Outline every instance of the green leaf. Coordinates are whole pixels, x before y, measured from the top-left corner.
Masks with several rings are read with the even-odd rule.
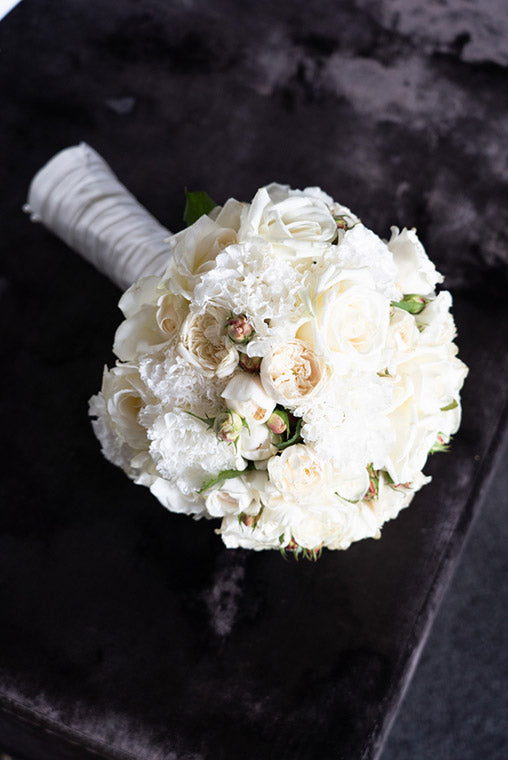
[[[221,471],[218,475],[211,478],[203,484],[203,486],[196,493],[201,494],[205,491],[216,485],[222,484],[225,480],[235,478],[240,476],[244,474],[245,470],[228,469]]]
[[[296,425],[295,431],[292,437],[286,441],[282,442],[283,443],[274,444],[276,448],[280,451],[300,441],[301,439],[300,432],[302,424],[302,418],[299,418]]]
[[[360,499],[356,500],[347,499],[346,497],[341,496],[338,492],[334,492],[337,497],[342,500],[352,504],[356,504],[360,502]]]
[[[186,411],[187,414],[197,419],[202,422],[208,426],[208,428],[213,428],[216,417],[201,417],[189,411]]]
[[[207,214],[218,205],[210,197],[205,191],[189,191],[185,189],[186,202],[183,219],[188,226],[192,224],[196,221],[203,215]]]
[[[458,402],[455,400],[454,399],[451,403],[446,406],[441,408],[442,409],[439,410],[443,412],[451,410],[457,407],[458,406]]]

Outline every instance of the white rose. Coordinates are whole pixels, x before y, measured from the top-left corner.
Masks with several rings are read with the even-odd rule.
[[[150,395],[140,377],[137,366],[129,364],[119,364],[110,370],[105,368],[103,378],[101,393],[104,400],[105,410],[112,428],[120,441],[129,445],[132,449],[143,450],[148,448],[146,429],[140,424],[138,416],[140,411],[150,400]]]
[[[163,279],[170,282],[173,289],[178,287],[180,291],[189,298],[191,298],[193,290],[201,275],[213,268],[218,254],[229,245],[237,242],[237,234],[233,229],[222,226],[206,215],[202,215],[195,223],[168,239],[172,249],[172,258]]]
[[[414,229],[408,231],[405,227],[400,233],[398,228],[394,226],[391,229],[392,235],[388,247],[392,253],[397,271],[397,279],[396,284],[403,294],[414,294],[425,295],[430,294],[434,291],[436,284],[442,282],[444,278],[437,270],[428,257],[423,246],[419,240]]]
[[[182,356],[195,366],[199,368],[206,377],[226,377],[232,373],[238,365],[238,352],[236,348],[227,338],[224,327],[227,317],[225,312],[219,309],[210,308],[200,314],[190,313],[185,320],[181,329],[179,351]]]
[[[283,406],[291,408],[315,395],[325,383],[326,377],[326,367],[310,346],[300,339],[293,339],[285,343],[275,346],[262,360],[260,372],[260,378],[263,386],[268,395]]]
[[[256,194],[250,205],[243,210],[239,237],[242,241],[254,236],[258,236],[275,243],[288,243],[297,244],[304,241],[313,243],[328,244],[337,237],[337,225],[327,205],[321,198],[310,195],[291,195],[275,202],[270,196],[269,188],[261,188]]]
[[[312,306],[314,314],[313,319],[300,327],[297,333],[298,337],[312,342],[318,352],[322,353],[332,362],[337,372],[348,372],[352,367],[364,370],[379,370],[385,359],[384,351],[390,318],[390,300],[365,284],[355,284],[362,276],[362,271],[346,273],[352,279],[343,279],[315,296]]]
[[[433,415],[458,400],[458,395],[468,371],[466,366],[456,357],[457,347],[452,343],[433,348],[424,346],[418,349],[397,366],[397,374],[409,376],[413,385],[413,396],[415,405],[420,415]]]
[[[301,196],[314,198],[319,200],[330,208],[334,205],[334,201],[332,197],[317,186],[311,186],[307,187],[302,190],[292,188],[288,185],[273,182],[265,187],[273,203],[278,203],[283,201],[290,197]]]
[[[241,416],[246,418],[249,422],[251,421],[258,424],[267,422],[276,405],[275,401],[266,393],[259,378],[242,372],[234,375],[228,383],[221,395],[225,400],[227,406]]]
[[[438,420],[436,415],[419,417],[415,399],[411,396],[389,415],[392,432],[394,437],[389,447],[384,466],[395,484],[411,482],[415,475],[423,469],[430,450],[436,439],[438,431]]]
[[[237,514],[226,514],[223,519],[219,530],[217,531],[221,536],[224,543],[227,548],[237,548],[241,547],[258,551],[266,549],[276,549],[280,548],[279,537],[282,531],[280,523],[277,519],[270,520],[267,516],[268,510],[264,509],[254,527],[246,524],[238,519]]]
[[[223,206],[217,206],[209,213],[209,217],[218,224],[222,228],[232,229],[233,231],[238,232],[241,222],[241,213],[246,204],[233,198],[229,198]]]
[[[188,311],[188,301],[181,296],[168,292],[158,277],[146,277],[135,283],[126,291],[120,300],[119,305],[126,317],[116,331],[113,348],[114,353],[123,361],[131,361],[144,354],[157,352],[172,338],[176,335]]]

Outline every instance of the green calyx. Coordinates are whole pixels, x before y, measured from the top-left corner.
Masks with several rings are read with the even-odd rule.
[[[391,301],[391,306],[397,308],[404,310],[413,315],[416,315],[422,312],[428,302],[429,299],[417,294],[408,294],[404,296],[400,302]]]

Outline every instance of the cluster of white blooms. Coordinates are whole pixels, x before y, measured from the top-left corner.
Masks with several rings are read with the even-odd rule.
[[[115,336],[116,367],[105,370],[101,392],[90,400],[90,413],[105,456],[150,491],[171,511],[221,519],[220,534],[227,547],[276,548],[315,558],[323,548],[345,549],[355,540],[379,536],[382,524],[408,505],[416,491],[430,479],[421,473],[430,452],[444,450],[460,423],[460,391],[468,370],[457,357],[450,293],[434,291],[442,280],[413,230],[392,228],[391,240],[383,242],[350,211],[315,186],[301,191],[274,183],[259,190],[250,204],[231,199],[171,238],[167,269],[162,277],[144,277],[126,290],[119,303],[125,317]]]

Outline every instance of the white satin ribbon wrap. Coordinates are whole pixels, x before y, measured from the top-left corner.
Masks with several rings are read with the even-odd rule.
[[[121,288],[125,289],[142,276],[163,274],[171,251],[166,239],[172,234],[150,214],[118,180],[104,160],[88,144],[82,143],[61,151],[42,167],[31,182],[25,211],[30,212],[32,221],[40,221]]]

